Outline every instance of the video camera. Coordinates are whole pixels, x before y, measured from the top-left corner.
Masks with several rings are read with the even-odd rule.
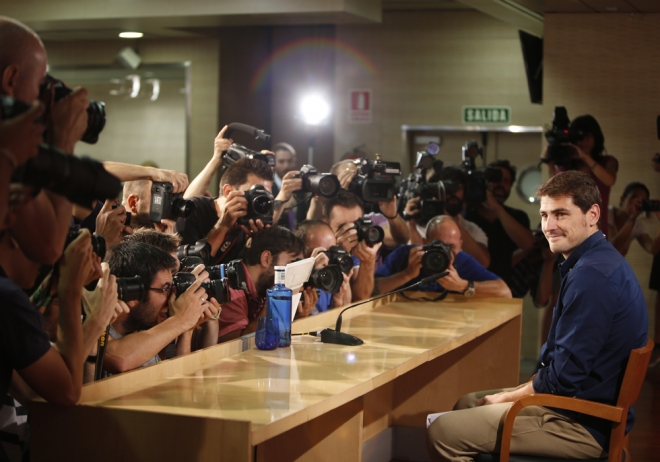
[[[247,210],[247,214],[238,218],[237,223],[240,225],[248,225],[250,219],[255,220],[260,219],[264,225],[268,224],[272,224],[273,218],[273,195],[265,189],[265,187],[261,185],[254,185],[247,191],[246,191],[244,196],[248,203]]]
[[[239,160],[245,158],[256,159],[266,162],[271,168],[275,168],[275,160],[274,156],[257,152],[239,144],[233,143],[227,151],[222,155],[222,164],[219,170],[220,178],[229,166]],[[240,123],[230,123],[227,127],[224,138],[229,139],[234,131],[239,131],[253,136],[267,143],[270,139],[270,135],[263,130],[255,127]]]
[[[425,273],[430,275],[445,272],[450,265],[452,252],[450,247],[441,241],[436,239],[429,244],[423,246],[424,254],[422,258],[422,268]]]
[[[212,247],[207,241],[207,239],[201,239],[194,244],[180,245],[177,250],[177,257],[182,263],[185,258],[190,257],[197,257],[201,259],[203,263],[207,264],[211,263],[212,258],[211,253]]]
[[[121,188],[121,183],[115,176],[107,172],[101,162],[85,157],[79,158],[46,144],[41,144],[37,155],[15,170],[12,176],[11,182],[32,186],[36,189],[35,196],[42,187],[67,198],[74,203],[89,208],[95,200],[103,200],[116,198]],[[28,110],[30,105],[8,96],[0,96],[0,114],[3,120],[11,119]]]
[[[329,173],[318,173],[318,170],[314,167],[310,165],[305,165],[301,167],[300,172],[295,178],[302,178],[302,192],[310,192],[315,195],[321,196],[327,198],[332,198],[336,197],[341,188],[341,186],[337,176]]]
[[[467,176],[467,187],[465,193],[465,202],[469,210],[474,210],[482,203],[487,200],[488,182],[498,182],[502,180],[502,172],[499,168],[491,167],[476,168],[476,157],[483,157],[483,150],[476,141],[470,140],[462,147],[462,161],[461,165]]]
[[[551,130],[545,131],[545,137],[549,144],[546,157],[540,160],[544,163],[552,162],[556,165],[564,168],[573,170],[577,169],[577,160],[575,156],[575,149],[568,144],[581,141],[586,135],[581,131],[570,128],[570,121],[565,107],[555,107]]]
[[[229,284],[227,278],[224,278],[201,283],[201,287],[205,289],[208,299],[214,297],[218,303],[223,304],[231,302],[231,294],[229,290]],[[179,272],[173,276],[173,285],[175,288],[177,298],[182,294],[196,281],[196,277],[194,274],[187,272]]]
[[[372,246],[383,241],[384,237],[384,230],[379,226],[375,225],[371,219],[363,217],[359,217],[354,223],[354,226],[357,232],[358,241],[365,241],[370,246]]]
[[[381,161],[378,154],[377,159],[373,161],[366,159],[358,159],[354,161],[357,167],[357,173],[349,185],[348,190],[360,198],[365,202],[369,203],[386,202],[391,200],[395,194],[395,177],[401,174],[400,162],[393,162]]]
[[[173,194],[173,186],[171,183],[159,182],[153,182],[151,189],[151,197],[149,217],[150,221],[160,223],[162,219],[169,219],[186,218],[190,216],[195,209],[195,205],[193,201],[184,199],[181,193]]]

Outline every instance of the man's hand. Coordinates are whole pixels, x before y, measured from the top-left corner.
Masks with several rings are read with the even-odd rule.
[[[177,299],[175,292],[171,295],[169,301],[170,317],[179,319],[182,323],[185,330],[189,330],[196,326],[204,314],[206,306],[206,292],[201,286],[202,281],[198,279],[182,294]]]
[[[125,226],[126,216],[126,210],[121,204],[113,209],[113,205],[117,202],[113,200],[107,199],[104,204],[96,219],[96,234],[104,237],[108,248],[113,246],[121,241],[122,237],[133,233],[133,231],[129,226]]]
[[[91,240],[91,236],[88,229],[82,229],[78,237],[69,244],[65,250],[59,262],[60,277],[58,283],[58,291],[72,291],[80,294],[83,286],[92,268],[93,262],[93,254]]]
[[[387,218],[392,219],[396,217],[398,213],[397,210],[397,199],[396,195],[388,202],[379,202],[378,204],[382,214]]]
[[[348,274],[343,274],[343,282],[338,293],[333,294],[332,298],[333,302],[333,307],[336,307],[348,305],[351,301],[352,295],[350,283],[353,275],[353,269],[351,269]]]
[[[0,122],[0,148],[6,150],[13,156],[16,161],[16,166],[23,164],[29,159],[37,155],[39,145],[42,141],[42,135],[44,130],[44,126],[36,120],[44,113],[44,107],[39,102],[35,102],[29,110],[11,119]]]
[[[302,178],[293,178],[301,172],[297,171],[288,171],[282,179],[282,187],[275,200],[278,200],[284,203],[289,201],[295,191],[298,191],[302,189]]]
[[[321,247],[317,247],[312,252],[311,257],[315,259],[314,266],[315,269],[323,268],[329,264],[329,259],[326,253],[324,252],[328,249]]]
[[[189,185],[188,176],[184,173],[180,173],[174,170],[154,169],[154,173],[152,175],[152,181],[161,182],[171,183],[173,186],[173,193],[183,193]]]
[[[535,393],[533,386],[533,383],[530,379],[530,381],[520,385],[513,390],[505,391],[491,395],[488,395],[479,399],[476,404],[477,407],[490,404],[494,404],[512,402],[522,397]]]
[[[302,297],[298,305],[296,316],[297,318],[309,316],[313,310],[319,298],[315,288],[311,287],[306,287],[302,292]]]
[[[345,170],[339,172],[337,176],[341,186],[341,188],[348,190],[350,184],[353,179],[357,173],[357,170],[355,169],[346,168]]]
[[[218,160],[220,160],[224,152],[226,152],[234,141],[230,138],[223,138],[229,126],[225,125],[216,137],[214,141],[214,152],[213,157]]]
[[[375,263],[379,250],[383,242],[370,246],[364,241],[360,241],[354,248],[352,254],[362,262]]]
[[[422,268],[422,259],[425,253],[422,246],[415,246],[410,249],[408,259],[408,263],[407,267],[403,270],[406,275],[410,280],[415,278],[419,276]]]
[[[447,290],[462,293],[466,291],[469,285],[468,281],[461,278],[454,267],[452,261],[449,266],[447,270],[449,274],[438,280],[438,283]]]
[[[234,190],[229,193],[224,203],[218,223],[219,227],[229,230],[234,227],[238,218],[247,215],[247,210],[248,204],[245,198],[245,192],[237,190]]]
[[[485,202],[483,204],[486,208],[492,210],[496,212],[498,212],[503,209],[502,205],[498,202],[495,196],[491,190],[487,190],[486,193],[487,197]]]
[[[96,317],[100,325],[105,326],[109,325],[117,314],[116,309],[118,305],[116,277],[110,273],[110,269],[108,263],[101,263],[102,271],[102,275],[99,279],[96,288],[92,291],[83,290],[83,307],[87,318]]]
[[[161,223],[152,223],[154,224],[154,228],[159,231],[168,234],[175,234],[175,230],[174,230],[176,223],[176,221],[169,219],[161,219]]]
[[[357,230],[354,223],[345,223],[339,228],[335,234],[336,240],[338,245],[342,246],[347,252],[351,252],[356,246],[358,241]]]
[[[404,215],[407,217],[412,217],[418,215],[420,211],[419,209],[420,205],[419,206],[421,198],[420,197],[416,197],[407,201],[406,206],[404,210]]]
[[[264,225],[261,219],[254,220],[250,219],[247,226],[245,225],[240,225],[241,228],[246,235],[251,236],[260,231],[272,225]]]
[[[72,153],[75,145],[86,131],[88,123],[87,107],[89,106],[88,93],[86,89],[78,87],[65,97],[58,101],[51,104],[48,130],[51,138],[51,144],[58,148],[67,152]]]

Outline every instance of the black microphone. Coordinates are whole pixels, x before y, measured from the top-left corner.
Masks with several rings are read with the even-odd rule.
[[[327,328],[320,332],[322,342],[327,343],[354,346],[360,345],[364,343],[363,340],[351,335],[341,332],[342,316],[344,312],[350,309],[363,304],[380,299],[393,294],[408,290],[420,285],[432,282],[449,274],[449,270],[444,272],[426,277],[415,283],[405,287],[374,297],[365,300],[349,306],[342,310],[339,315],[336,322],[335,330]]]
[[[263,130],[246,124],[238,123],[231,123],[227,126],[227,130],[224,135],[224,138],[230,138],[234,131],[238,131],[246,133],[251,135],[255,137],[255,139],[260,139],[265,142],[268,142],[270,139],[270,135]]]

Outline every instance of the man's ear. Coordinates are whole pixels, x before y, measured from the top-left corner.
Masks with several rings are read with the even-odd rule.
[[[130,194],[127,199],[126,201],[127,205],[127,207],[132,214],[137,214],[138,212],[138,208],[139,202],[140,200],[138,195],[134,194]]]
[[[231,191],[235,190],[234,189],[231,185],[227,184],[226,184],[221,187],[221,193],[223,197],[227,197]]]
[[[273,261],[273,257],[270,251],[266,250],[265,250],[261,253],[260,260],[260,266],[263,268],[270,268],[271,265]]]
[[[591,226],[596,226],[600,219],[600,208],[597,204],[593,204],[587,212],[587,216],[588,224]]]
[[[15,92],[15,88],[19,73],[18,67],[14,64],[13,64],[6,67],[1,77],[0,84],[0,91],[4,94],[10,96],[14,96]]]

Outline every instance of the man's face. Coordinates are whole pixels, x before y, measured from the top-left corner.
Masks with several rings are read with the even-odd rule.
[[[325,226],[316,226],[307,231],[304,239],[306,247],[305,252],[305,257],[309,258],[311,255],[314,249],[321,247],[327,250],[328,249],[336,244],[336,238],[332,230]]]
[[[336,233],[339,228],[343,225],[347,223],[353,223],[359,218],[363,216],[363,210],[358,206],[351,208],[346,208],[342,206],[335,206],[331,211],[328,223],[332,229],[332,231]]]
[[[446,221],[441,224],[432,228],[429,236],[427,236],[427,242],[431,242],[436,239],[440,240],[446,244],[451,248],[454,256],[462,250],[462,241],[460,231],[455,223]]]
[[[455,216],[463,210],[464,196],[464,189],[463,185],[459,183],[454,189],[451,193],[447,194],[445,202],[445,210],[447,214],[451,216]]]
[[[295,168],[296,158],[290,151],[286,150],[279,150],[275,152],[275,171],[280,178],[283,178],[284,175]]]
[[[542,229],[548,241],[552,253],[562,253],[566,258],[593,233],[594,228],[597,224],[600,213],[598,206],[594,204],[586,214],[573,202],[571,197],[565,196],[555,197],[541,196],[540,211]]]
[[[496,199],[498,203],[502,204],[508,199],[512,185],[512,179],[511,174],[508,169],[500,167],[499,168],[502,173],[502,179],[498,182],[489,182],[488,187],[492,192]]]
[[[284,266],[302,257],[302,255],[289,253],[290,252],[282,252],[275,258],[269,268],[261,273],[255,283],[255,288],[259,297],[264,298],[267,296],[266,290],[274,286],[274,271],[275,266]]]
[[[252,173],[248,174],[246,183],[242,184],[236,189],[245,192],[249,190],[252,186],[257,185],[263,185],[266,190],[272,193],[272,181],[266,180],[260,178],[256,175]]]
[[[130,309],[130,313],[124,323],[124,327],[127,332],[132,332],[149,329],[155,326],[159,320],[166,318],[169,305],[168,301],[171,291],[147,290],[147,302],[140,302]],[[172,287],[173,280],[171,271],[167,270],[161,270],[155,276],[152,282],[151,288],[156,289],[163,289]]]
[[[645,190],[641,188],[637,188],[630,192],[627,196],[622,198],[621,202],[621,206],[623,210],[630,214],[631,213],[636,212],[641,209],[641,204],[643,200],[648,200],[649,197]]]

